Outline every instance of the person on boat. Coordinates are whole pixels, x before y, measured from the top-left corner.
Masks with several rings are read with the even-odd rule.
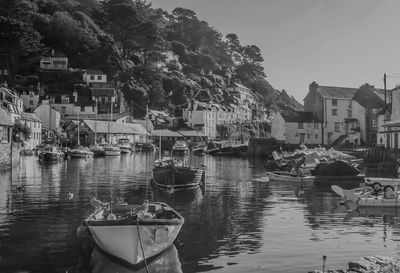
[[[305,155],[304,157],[303,157],[295,163],[294,167],[296,174],[298,177],[302,176],[301,169],[300,171],[301,166],[305,163],[306,159]]]

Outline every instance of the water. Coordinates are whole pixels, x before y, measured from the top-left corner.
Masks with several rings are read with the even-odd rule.
[[[80,245],[75,233],[81,221],[91,210],[89,200],[93,195],[104,202],[122,197],[129,203],[141,203],[147,197],[168,203],[185,217],[185,223],[175,246],[149,265],[150,272],[304,272],[322,267],[322,254],[327,256],[326,268],[345,268],[350,260],[369,255],[399,255],[400,243],[400,223],[396,210],[348,211],[340,204],[340,200],[330,192],[307,187],[303,199],[296,198],[297,185],[292,183],[272,182],[254,182],[250,179],[264,176],[263,162],[245,159],[204,156],[191,159],[194,165],[205,164],[207,168],[205,196],[198,190],[169,194],[153,190],[146,182],[146,163],[148,179],[151,175],[153,154],[138,154],[128,156],[98,158],[87,160],[76,159],[49,165],[40,165],[34,157],[22,157],[20,166],[10,171],[0,173],[0,272],[77,272],[81,273],[118,272],[134,272],[115,263],[100,253],[94,253],[90,267],[83,267],[82,263],[87,261],[80,256]],[[69,201],[68,192],[74,193],[74,197]],[[22,191],[16,188],[25,185]],[[143,269],[137,272],[147,272]]]

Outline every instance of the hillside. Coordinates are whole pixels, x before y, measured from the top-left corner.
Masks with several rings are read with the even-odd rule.
[[[115,82],[123,93],[127,101],[134,102],[140,116],[147,103],[152,108],[169,108],[178,112],[191,100],[212,101],[222,104],[230,100],[225,88],[232,82],[238,82],[249,87],[254,91],[259,102],[272,110],[287,109],[302,109],[302,105],[284,91],[275,90],[268,82],[262,65],[263,59],[260,49],[255,45],[242,45],[237,35],[232,33],[225,36],[206,22],[199,19],[193,11],[177,7],[170,13],[160,9],[154,9],[147,1],[115,0],[98,1],[93,0],[5,0],[0,7],[0,40],[1,62],[9,71],[9,82],[11,86],[22,88],[35,83],[35,77],[26,77],[30,75],[40,75],[37,79],[46,89],[50,89],[38,70],[39,57],[53,49],[68,56],[70,67],[99,69],[106,73],[111,80]],[[51,89],[71,90],[71,82],[66,80]]]

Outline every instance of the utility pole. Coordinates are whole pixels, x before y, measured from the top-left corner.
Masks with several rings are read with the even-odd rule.
[[[385,104],[387,104],[387,97],[386,82],[386,73],[384,73],[384,79],[383,77],[384,85],[384,92]]]

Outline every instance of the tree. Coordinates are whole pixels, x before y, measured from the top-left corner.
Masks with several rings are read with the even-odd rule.
[[[13,82],[18,71],[19,58],[39,51],[42,46],[40,42],[41,38],[40,34],[33,28],[31,24],[26,22],[20,21],[16,19],[0,16],[0,55],[4,56],[8,70],[9,70]]]

